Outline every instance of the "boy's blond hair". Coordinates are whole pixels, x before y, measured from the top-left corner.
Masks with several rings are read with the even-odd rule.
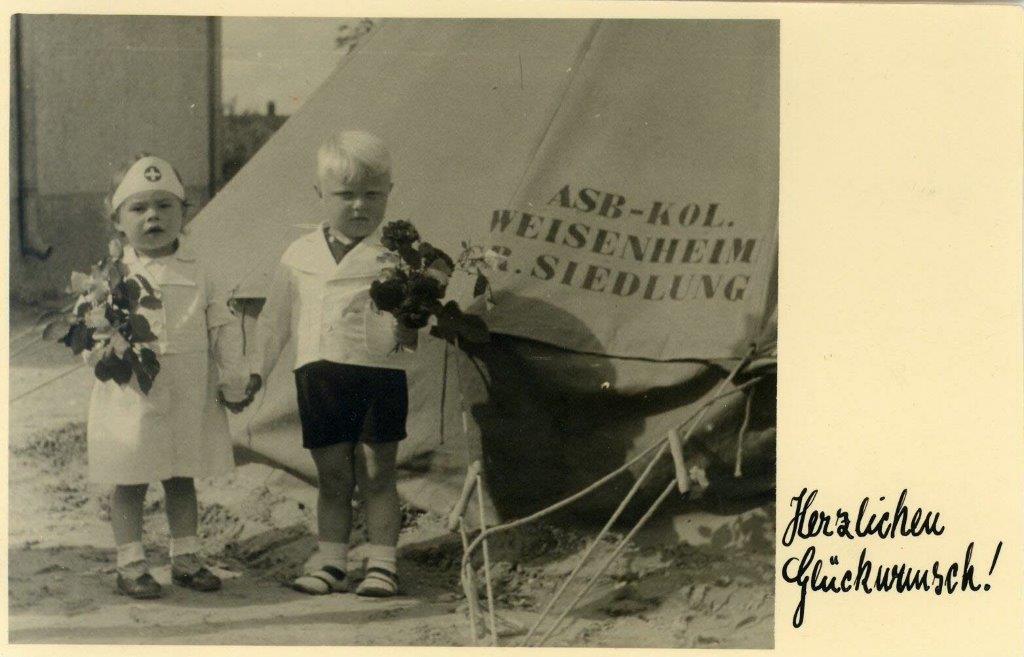
[[[342,131],[333,135],[323,142],[317,153],[317,176],[321,177],[327,172],[337,173],[345,183],[360,182],[367,179],[385,178],[390,181],[391,173],[391,159],[387,148],[381,139],[369,133],[360,131]]]

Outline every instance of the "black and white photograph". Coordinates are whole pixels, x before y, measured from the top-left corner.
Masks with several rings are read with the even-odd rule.
[[[273,17],[39,13],[11,16],[10,117],[8,640],[11,644],[445,646],[772,649],[775,645],[776,446],[780,115],[780,21],[772,19]]]

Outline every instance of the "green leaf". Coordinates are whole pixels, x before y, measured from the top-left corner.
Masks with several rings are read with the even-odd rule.
[[[455,344],[456,339],[458,336],[458,332],[452,327],[450,322],[444,322],[439,319],[435,325],[431,327],[429,332],[432,336],[446,341],[451,344]]]
[[[43,339],[61,341],[68,333],[71,327],[71,322],[69,322],[66,316],[62,315],[57,319],[47,324],[43,331]]]
[[[463,314],[456,302],[452,300],[447,302],[439,309],[435,311],[438,321],[457,321]]]
[[[98,361],[95,367],[94,372],[98,380],[105,382],[113,379],[115,364],[121,361],[112,352],[108,352]]]
[[[141,342],[150,342],[154,341],[158,338],[152,331],[149,322],[144,316],[136,314],[131,314],[128,320],[131,331],[131,341],[138,343]]]
[[[475,315],[467,315],[463,316],[463,324],[462,337],[469,342],[473,343],[482,344],[489,343],[490,334],[487,326],[483,319]]]
[[[487,278],[483,275],[479,274],[476,279],[473,292],[473,296],[476,297],[483,295],[489,287],[489,282]]]
[[[129,364],[136,377],[141,391],[146,395],[151,390],[154,380],[154,376],[132,349],[127,349],[124,355],[125,359]]]
[[[149,295],[142,297],[139,301],[139,306],[152,310],[154,310],[162,308],[162,301],[156,296]]]
[[[154,351],[146,347],[142,347],[140,350],[140,360],[142,365],[154,379],[160,370],[160,364]]]
[[[489,343],[489,331],[485,322],[478,316],[465,314],[454,301],[449,301],[437,313],[437,324],[439,337],[446,336],[454,333],[461,339],[467,342],[480,344]],[[448,340],[448,336],[442,338]]]
[[[142,291],[142,288],[138,281],[134,279],[128,279],[124,281],[124,284],[128,301],[128,307],[131,311],[135,311],[138,307]]]
[[[127,285],[122,281],[111,286],[110,297],[111,305],[120,310],[128,310],[131,304]]]
[[[139,275],[135,275],[133,278],[139,281],[145,291],[149,295],[155,295],[155,290],[147,279],[143,276]]]
[[[132,372],[132,368],[129,359],[129,354],[134,355],[132,351],[128,349],[121,358],[114,357],[111,363],[112,377],[115,382],[121,385],[125,385],[131,380]]]
[[[76,323],[71,326],[65,339],[65,344],[70,347],[75,355],[79,355],[83,350],[90,349],[95,345],[95,341],[92,336],[94,332],[94,329],[87,328],[83,323]]]
[[[93,309],[93,304],[87,301],[78,305],[75,311],[76,314],[79,319],[84,319],[86,315]]]

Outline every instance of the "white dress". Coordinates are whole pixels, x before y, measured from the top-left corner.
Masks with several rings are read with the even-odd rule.
[[[148,394],[142,393],[134,376],[128,385],[96,381],[91,397],[87,429],[89,480],[95,483],[131,485],[160,481],[174,477],[210,477],[232,470],[234,463],[226,412],[216,401],[217,384],[222,384],[229,398],[238,398],[247,378],[242,351],[240,322],[229,311],[226,297],[215,294],[202,267],[183,240],[174,255],[158,258],[145,258],[126,247],[124,261],[130,272],[144,275],[156,290],[162,302],[162,308],[138,310],[145,316],[158,340],[146,345],[155,351],[161,367]]]

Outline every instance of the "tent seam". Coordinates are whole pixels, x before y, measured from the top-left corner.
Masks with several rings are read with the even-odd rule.
[[[230,294],[232,299],[237,298],[235,295],[253,276],[263,263],[258,261],[258,259],[253,260],[257,260],[239,280],[239,281],[231,290]],[[347,67],[357,54],[360,49],[357,48],[347,53],[331,75],[337,75],[339,71]],[[366,42],[361,45],[365,46],[376,38],[380,31],[380,28],[376,30],[372,30],[368,33]],[[264,146],[268,145],[279,134],[275,134]]]
[[[595,20],[591,27],[590,31],[580,48],[580,51],[573,63],[572,72],[561,93],[553,111],[528,159],[522,174],[514,189],[508,204],[510,206],[518,196],[525,182],[542,147],[545,142],[569,92],[578,76],[581,65],[590,50],[598,31],[604,20]]]

